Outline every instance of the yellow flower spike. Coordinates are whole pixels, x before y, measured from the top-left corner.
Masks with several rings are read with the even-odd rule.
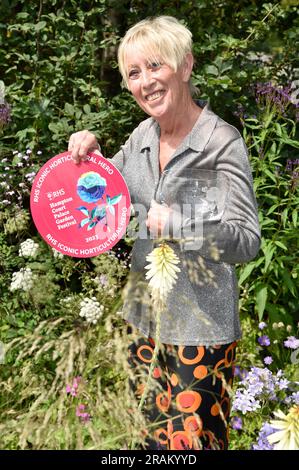
[[[158,300],[165,301],[167,296],[175,284],[177,277],[177,272],[181,271],[177,265],[180,261],[172,248],[165,243],[162,243],[152,251],[146,258],[150,263],[144,268],[149,270],[148,271],[145,278],[149,280],[149,287],[151,288],[153,300]]]
[[[138,408],[141,410],[145,401],[148,392],[153,371],[156,364],[159,348],[159,344],[161,320],[161,315],[165,306],[166,299],[174,285],[177,279],[177,272],[181,271],[177,265],[180,261],[172,248],[164,242],[161,242],[158,247],[154,248],[150,254],[145,258],[150,263],[144,268],[148,270],[146,277],[149,281],[149,287],[151,291],[151,295],[156,314],[155,346],[147,380]],[[131,449],[133,450],[135,445],[133,441]]]
[[[299,406],[296,405],[292,407],[287,415],[280,410],[274,413],[275,417],[280,419],[270,421],[270,425],[277,431],[267,437],[270,444],[274,444],[274,450],[299,450]]]

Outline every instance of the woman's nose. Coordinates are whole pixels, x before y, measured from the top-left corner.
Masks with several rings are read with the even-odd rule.
[[[144,70],[142,74],[142,83],[143,87],[147,88],[151,86],[155,81],[155,79],[153,76],[152,72],[149,70]]]

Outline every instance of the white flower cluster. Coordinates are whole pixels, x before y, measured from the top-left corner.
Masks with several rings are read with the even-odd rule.
[[[60,303],[63,305],[65,305],[69,306],[72,302],[74,300],[74,296],[73,295],[69,295],[71,296],[68,296],[64,298],[60,299]]]
[[[54,258],[62,259],[64,256],[63,254],[54,248],[52,246],[52,250],[53,252]]]
[[[79,314],[81,317],[85,317],[85,318],[89,324],[90,323],[96,324],[98,320],[102,315],[104,310],[104,306],[99,304],[95,297],[90,298],[92,299],[84,298],[80,303],[81,309]]]
[[[21,290],[28,291],[32,288],[33,284],[33,274],[31,269],[27,267],[25,268],[21,268],[19,272],[14,272],[12,276],[12,282],[11,280],[10,290],[13,291],[20,289]]]
[[[27,239],[27,240],[21,243],[20,246],[19,252],[19,256],[28,257],[35,257],[37,254],[39,247],[38,243],[35,242],[31,239]]]

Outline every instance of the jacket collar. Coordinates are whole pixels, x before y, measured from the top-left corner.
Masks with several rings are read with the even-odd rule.
[[[203,151],[207,144],[215,127],[218,116],[213,112],[208,101],[204,100],[195,100],[198,105],[202,108],[202,111],[190,133],[185,138],[181,145],[185,148],[190,148],[195,151]],[[160,132],[160,128],[158,122],[152,119],[152,124],[149,129],[144,135],[141,144],[141,152],[146,148],[152,148],[154,146],[159,138]]]

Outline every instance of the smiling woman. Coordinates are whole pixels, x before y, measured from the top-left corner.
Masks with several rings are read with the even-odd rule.
[[[236,342],[241,336],[238,307],[238,286],[234,264],[247,262],[256,256],[260,245],[260,231],[257,214],[257,207],[246,146],[238,130],[213,112],[208,101],[192,99],[194,88],[190,80],[193,66],[192,33],[176,19],[167,16],[144,19],[128,31],[121,42],[118,54],[119,66],[124,85],[129,89],[138,104],[149,116],[136,128],[117,154],[112,158],[112,162],[122,173],[128,185],[132,202],[139,214],[139,233],[134,245],[127,294],[123,309],[125,319],[133,329],[137,328],[137,340],[129,347],[129,362],[134,376],[140,377],[138,369],[151,366],[155,344],[152,338],[156,329],[157,317],[149,300],[148,285],[145,275],[148,254],[153,250],[155,239],[168,236],[170,244],[181,261],[174,292],[168,296],[161,320],[160,339],[161,349],[153,376],[156,385],[147,396],[146,413],[151,425],[145,446],[150,449],[227,449],[231,390]],[[86,130],[71,135],[69,147],[76,162],[87,158],[87,152],[99,148],[95,136]],[[187,215],[177,210],[194,200],[199,203]],[[182,245],[187,235],[195,237],[195,243]],[[136,396],[144,385],[131,383]],[[214,210],[204,213],[204,208],[210,204]]]
[[[156,119],[160,123],[162,137],[168,133],[168,145],[171,138],[173,146],[160,147],[160,154],[172,153],[179,143],[192,128],[201,110],[194,102],[191,95],[198,90],[191,83],[190,79],[194,62],[192,52],[192,33],[172,17],[159,17],[152,20],[144,20],[131,28],[121,42],[118,52],[118,61],[124,84],[131,92],[139,105],[145,112]]]

